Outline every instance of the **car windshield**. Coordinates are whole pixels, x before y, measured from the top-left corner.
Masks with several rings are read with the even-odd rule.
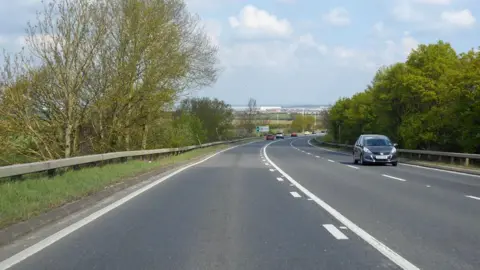
[[[365,146],[390,146],[393,144],[386,138],[380,138],[376,137],[378,138],[366,138],[365,141]]]

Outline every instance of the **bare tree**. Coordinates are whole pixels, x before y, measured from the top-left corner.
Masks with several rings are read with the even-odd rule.
[[[245,128],[248,134],[252,134],[254,131],[256,127],[256,120],[258,111],[256,99],[250,98],[248,102],[248,106],[246,110],[242,113],[241,124],[242,127]]]

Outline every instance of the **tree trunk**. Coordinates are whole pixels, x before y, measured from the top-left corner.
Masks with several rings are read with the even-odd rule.
[[[69,158],[71,156],[72,146],[72,139],[73,125],[69,123],[68,122],[65,131],[65,139],[64,137],[65,143],[65,147],[64,156],[65,158]]]
[[[143,128],[142,141],[142,149],[145,150],[147,149],[147,144],[148,132],[149,128],[148,124],[145,124]]]

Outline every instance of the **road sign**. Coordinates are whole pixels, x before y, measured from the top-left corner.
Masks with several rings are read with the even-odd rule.
[[[269,126],[257,126],[256,129],[257,132],[269,132]]]

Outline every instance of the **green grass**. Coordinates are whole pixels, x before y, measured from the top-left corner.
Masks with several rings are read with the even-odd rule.
[[[40,214],[54,208],[79,199],[99,191],[106,187],[122,181],[128,178],[179,162],[185,161],[217,151],[228,147],[228,145],[219,145],[211,147],[195,150],[176,156],[165,157],[151,162],[138,160],[132,160],[128,162],[88,168],[76,171],[68,171],[63,174],[50,178],[46,177],[34,178],[26,178],[21,181],[11,181],[0,183],[0,228],[19,222]]]

